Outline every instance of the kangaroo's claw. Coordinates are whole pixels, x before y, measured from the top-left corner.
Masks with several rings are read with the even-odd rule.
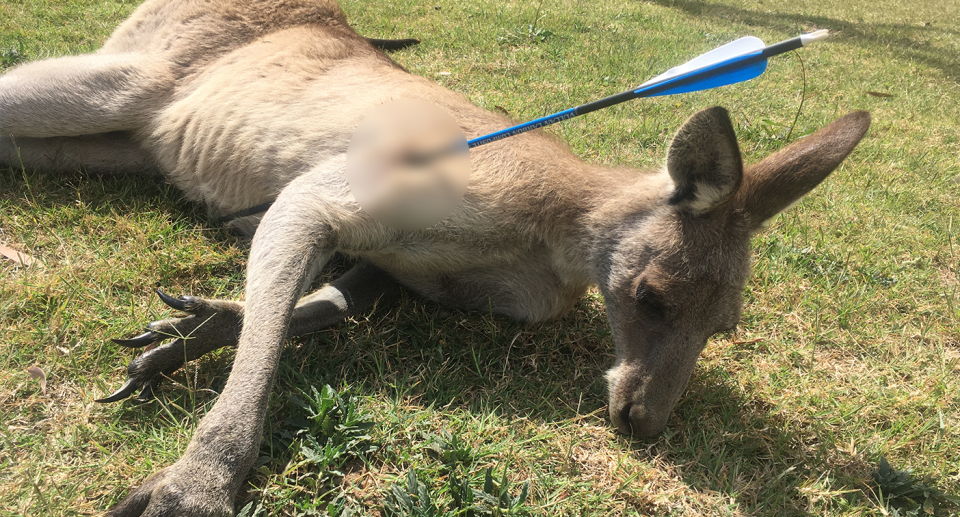
[[[108,403],[122,400],[130,396],[133,392],[137,390],[140,386],[136,379],[132,377],[127,379],[124,385],[108,397],[94,400],[95,402],[102,403]]]
[[[190,312],[197,307],[197,299],[192,296],[182,296],[179,298],[174,298],[159,289],[155,289],[157,294],[165,304],[177,310],[185,312]]]
[[[114,338],[110,340],[119,345],[129,348],[140,348],[153,343],[163,338],[163,336],[151,330],[148,330],[142,334],[132,338],[126,339],[118,339]]]
[[[112,339],[119,345],[130,348],[138,348],[157,343],[156,347],[145,352],[134,359],[127,367],[128,378],[122,387],[110,396],[96,400],[101,403],[114,402],[125,399],[140,390],[136,398],[142,402],[153,399],[164,377],[171,375],[187,362],[198,358],[204,354],[222,347],[236,345],[242,320],[243,306],[236,302],[203,299],[190,296],[173,297],[157,289],[157,294],[164,303],[174,309],[188,313],[185,317],[155,321],[148,324],[144,333],[130,339]],[[160,342],[169,338],[167,342]]]
[[[153,399],[155,389],[159,387],[163,377],[171,374],[182,366],[184,362],[184,340],[178,339],[159,346],[142,354],[133,360],[127,367],[128,378],[122,387],[108,397],[95,401],[102,403],[116,402],[125,399],[138,390],[142,391],[135,397],[140,401],[148,401]]]
[[[148,402],[156,398],[155,392],[162,382],[163,378],[162,377],[158,377],[144,384],[142,389],[136,398],[139,402]]]

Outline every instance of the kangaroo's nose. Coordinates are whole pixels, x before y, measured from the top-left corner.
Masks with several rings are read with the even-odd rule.
[[[669,412],[659,415],[640,405],[628,403],[616,413],[617,417],[614,422],[619,432],[625,435],[637,437],[647,437],[655,435],[659,433],[665,428]]]
[[[632,404],[628,404],[622,408],[619,413],[619,417],[618,421],[614,422],[619,432],[628,436],[632,434],[630,419],[630,412],[633,405]]]

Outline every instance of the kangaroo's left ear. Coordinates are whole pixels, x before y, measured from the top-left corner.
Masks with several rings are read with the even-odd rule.
[[[743,176],[742,160],[734,131],[727,110],[721,107],[712,107],[696,113],[685,122],[672,141],[667,158],[667,169],[676,187],[668,202],[681,210],[696,214],[706,213],[727,201],[739,187]]]
[[[866,133],[871,123],[869,112],[859,111],[846,115],[811,135],[795,142],[746,170],[743,184],[735,202],[748,218],[748,223],[755,229],[762,227],[764,223],[786,209],[819,184],[850,154]]]

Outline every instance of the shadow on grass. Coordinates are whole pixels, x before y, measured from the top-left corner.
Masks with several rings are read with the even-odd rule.
[[[764,400],[744,392],[732,375],[722,367],[711,365],[697,370],[671,421],[671,428],[654,446],[654,451],[678,467],[685,483],[701,492],[719,492],[737,501],[749,514],[778,515],[819,515],[825,504],[835,508],[847,503],[862,503],[870,471],[867,465],[838,451],[830,436],[817,421],[787,420]],[[819,504],[815,513],[814,502]]]
[[[319,384],[360,386],[361,395],[405,399],[418,407],[493,413],[504,418],[530,418],[550,426],[575,421],[592,412],[600,416],[587,418],[606,426],[606,384],[602,376],[613,360],[605,320],[588,301],[581,302],[570,315],[555,323],[522,325],[500,317],[444,309],[409,295],[396,307],[379,309],[366,322],[351,322],[344,327],[321,332],[287,348],[283,362],[297,374],[279,378],[279,390],[294,391],[297,387],[287,383],[294,377]],[[631,446],[640,460],[664,460],[675,465],[684,482],[696,492],[725,494],[748,514],[810,515],[809,502],[842,497],[861,503],[870,469],[837,453],[831,440],[820,436],[816,422],[787,421],[763,400],[742,391],[730,373],[717,366],[699,366],[665,433],[649,440],[633,440]]]
[[[158,286],[190,282],[195,276],[205,274],[231,278],[239,273],[234,264],[194,264],[184,256],[166,253],[175,247],[165,244],[181,233],[202,234],[227,248],[247,246],[245,242],[208,217],[203,207],[188,200],[162,177],[130,175],[104,176],[79,172],[63,173],[22,172],[18,170],[0,167],[0,224],[7,217],[25,216],[24,220],[33,220],[33,225],[10,223],[5,229],[9,243],[25,246],[29,253],[36,253],[56,263],[62,258],[61,241],[69,248],[72,239],[81,242],[83,233],[100,235],[114,247],[122,249],[131,234],[145,241],[145,247],[138,250],[147,255],[161,254],[162,258],[153,272],[155,277],[148,285],[132,286],[147,292]],[[118,223],[122,226],[137,226],[140,233],[124,228],[114,228]]]
[[[158,210],[162,209],[174,212],[193,223],[199,224],[207,222],[202,207],[186,200],[179,190],[168,184],[163,177],[149,174],[101,175],[84,173],[80,171],[68,172],[24,172],[18,169],[0,166],[0,201],[9,202],[13,205],[23,205],[23,209],[29,208],[31,204],[37,209],[50,209],[73,206],[82,201],[88,208],[97,213],[108,214],[113,210],[121,214],[137,213],[146,209]]]
[[[788,33],[796,33],[812,27],[829,29],[836,32],[833,39],[852,43],[872,52],[888,52],[898,57],[927,65],[940,70],[950,79],[960,82],[960,56],[954,51],[932,45],[927,40],[945,35],[960,36],[960,32],[941,27],[938,20],[927,20],[928,24],[923,26],[893,23],[880,23],[852,22],[823,16],[755,11],[732,6],[695,0],[644,0],[664,7],[681,10],[690,15],[700,18],[739,22],[748,25],[772,28]]]
[[[309,385],[354,386],[356,394],[410,400],[420,406],[534,419],[552,425],[595,413],[605,422],[606,386],[602,374],[613,362],[609,333],[599,299],[587,297],[561,321],[526,326],[497,316],[446,309],[408,293],[396,306],[380,307],[369,315],[291,342],[284,351],[268,427],[282,421],[286,397]],[[862,491],[864,466],[843,464],[819,437],[814,423],[786,422],[761,400],[744,393],[724,369],[700,366],[664,434],[651,440],[636,440],[631,444],[640,459],[650,459],[651,452],[675,465],[685,483],[697,491],[724,493],[748,513],[804,514],[811,480],[830,480],[831,491]],[[178,214],[188,226],[207,226],[200,208],[187,202],[171,188],[151,179],[132,177],[93,178],[81,175],[63,177],[23,176],[13,170],[0,171],[0,203],[25,210],[50,210],[68,207],[83,199],[87,212],[124,215],[149,210]],[[160,392],[165,404],[138,405],[128,401],[119,417],[130,430],[149,433],[166,426],[181,426],[198,418],[196,408],[211,403],[227,378],[234,352],[226,350],[200,360],[175,374]],[[330,279],[346,266],[341,263],[323,275]]]

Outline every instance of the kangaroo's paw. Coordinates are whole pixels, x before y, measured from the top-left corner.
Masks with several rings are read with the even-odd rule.
[[[106,517],[188,516],[193,517],[225,517],[233,515],[233,498],[227,491],[211,489],[208,482],[217,477],[200,475],[207,469],[199,465],[192,468],[183,460],[154,474],[139,487],[131,492],[119,503],[106,513]]]
[[[138,400],[150,400],[164,377],[173,373],[187,362],[196,359],[209,352],[227,346],[236,346],[243,319],[243,304],[236,302],[217,300],[207,300],[190,296],[174,298],[157,289],[157,294],[167,306],[188,313],[186,317],[155,321],[148,324],[144,333],[129,339],[113,339],[115,343],[126,347],[137,348],[160,342],[157,347],[147,351],[132,361],[127,368],[128,378],[124,385],[110,396],[96,400],[103,403],[122,400],[139,390]]]

